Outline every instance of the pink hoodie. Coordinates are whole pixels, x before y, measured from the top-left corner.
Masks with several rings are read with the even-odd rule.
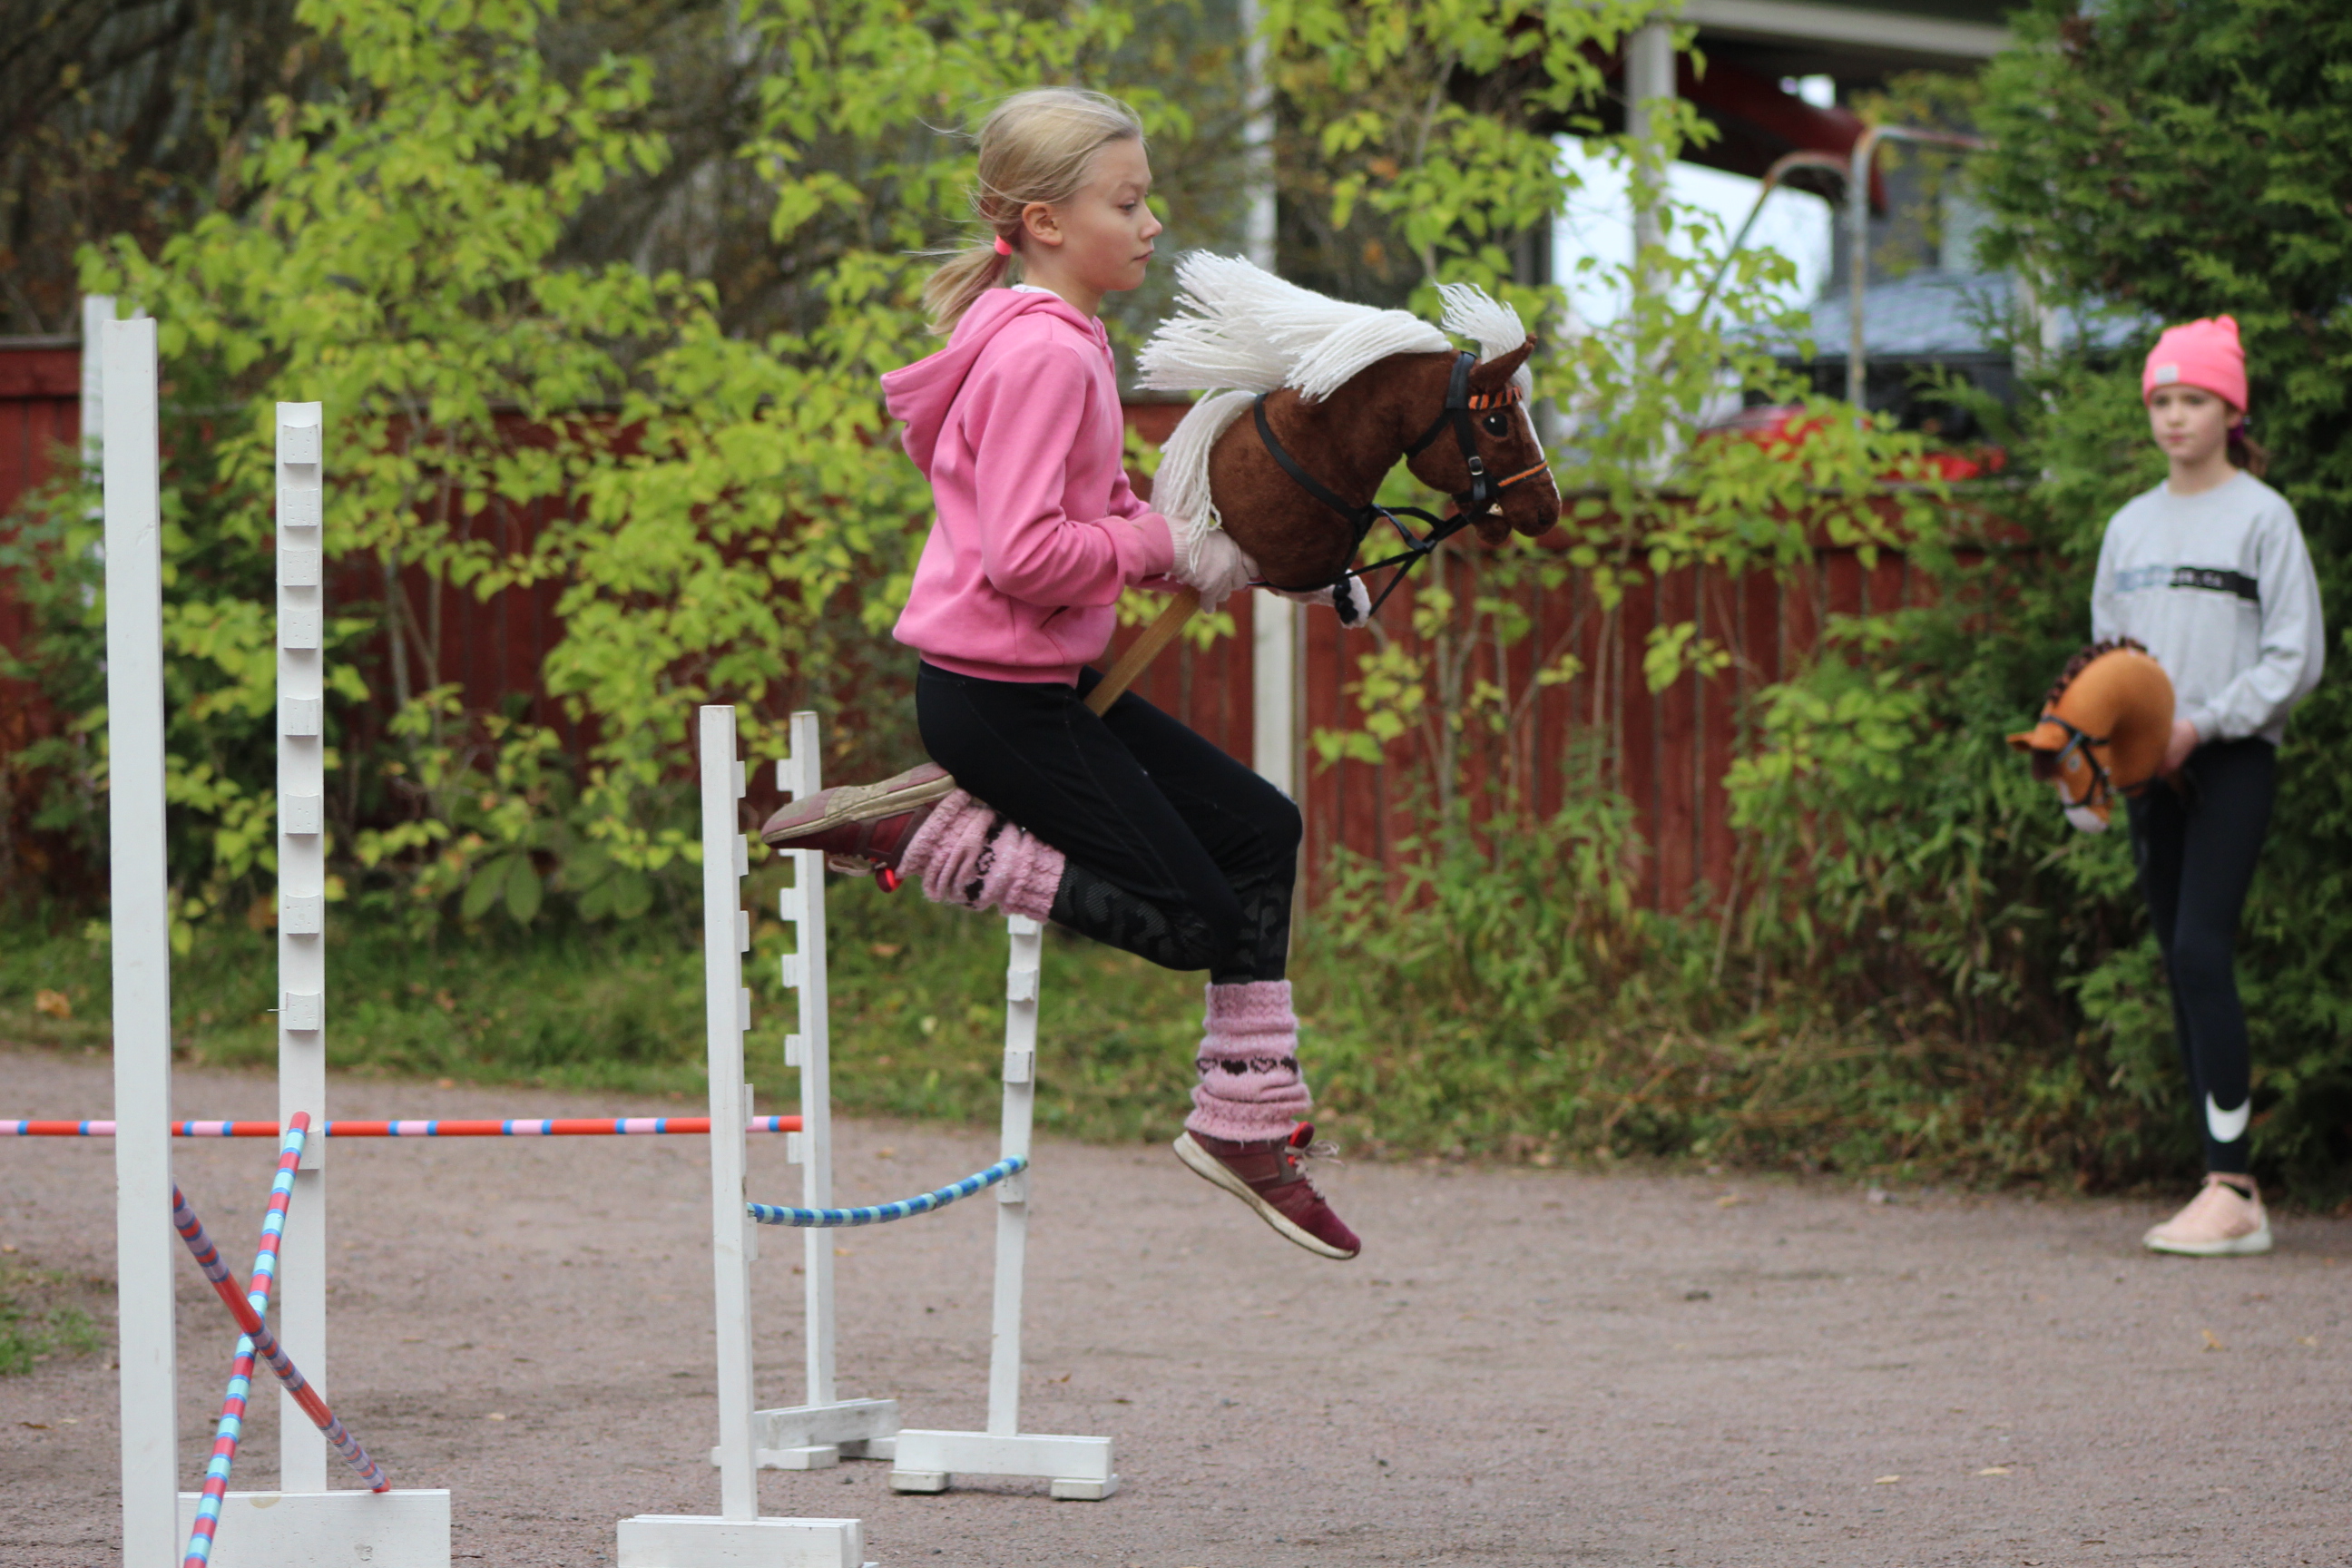
[[[1135,496],[1121,468],[1123,425],[1109,344],[1101,324],[1050,293],[992,289],[968,309],[944,350],[882,377],[887,409],[907,424],[902,445],[933,488],[937,513],[894,636],[935,665],[958,673],[1006,681],[1075,683],[1079,667],[1102,656],[1115,624],[1114,605],[1127,586],[1166,574],[1175,557],[1169,523]]]

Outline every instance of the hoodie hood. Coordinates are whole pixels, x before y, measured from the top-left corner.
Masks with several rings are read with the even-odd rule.
[[[1025,316],[1041,313],[1055,315],[1108,349],[1103,326],[1050,291],[993,288],[979,296],[957,324],[945,349],[881,377],[887,413],[906,424],[901,445],[919,468],[929,478],[936,447],[956,398],[978,361],[1007,326]]]

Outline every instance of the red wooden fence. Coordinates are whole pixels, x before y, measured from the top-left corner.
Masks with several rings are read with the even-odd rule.
[[[1885,552],[1866,569],[1853,549],[1822,548],[1811,570],[1788,582],[1696,567],[1630,586],[1617,607],[1604,612],[1582,573],[1554,591],[1516,591],[1533,629],[1510,650],[1475,649],[1466,676],[1524,693],[1538,666],[1572,653],[1582,673],[1538,691],[1523,721],[1498,742],[1467,737],[1465,778],[1493,783],[1498,767],[1515,768],[1528,808],[1546,816],[1562,807],[1567,791],[1596,777],[1629,796],[1646,850],[1642,893],[1653,907],[1680,910],[1703,889],[1719,893],[1733,882],[1736,847],[1723,779],[1740,749],[1749,697],[1796,667],[1831,616],[1885,610],[1915,603],[1917,586],[1905,561]],[[1338,845],[1386,860],[1401,838],[1426,834],[1432,773],[1423,740],[1412,732],[1385,746],[1383,762],[1319,761],[1309,744],[1304,804],[1310,847]],[[1235,606],[1236,637],[1201,649],[1172,647],[1138,682],[1137,689],[1239,757],[1249,756],[1253,712],[1250,605]],[[1375,634],[1341,629],[1335,617],[1317,611],[1307,617],[1304,725],[1309,732],[1362,727],[1352,688]],[[1730,667],[1710,679],[1689,673],[1655,694],[1643,679],[1643,658],[1653,628],[1690,620],[1733,656]],[[1450,586],[1462,603],[1484,592],[1479,546],[1451,545]],[[1418,655],[1431,650],[1411,632],[1413,589],[1407,587],[1381,611],[1386,635]]]
[[[13,537],[6,520],[19,496],[47,480],[59,450],[70,452],[79,434],[80,356],[78,343],[69,340],[0,340],[0,543]],[[32,816],[38,805],[39,783],[26,777],[14,761],[29,742],[53,732],[54,719],[30,686],[0,675],[0,897],[14,892],[20,877],[41,881],[57,870],[56,846],[32,829]],[[0,570],[0,649],[19,650],[32,628],[5,570]]]
[[[51,477],[55,454],[78,443],[79,431],[80,352],[75,340],[0,339],[0,519],[5,518],[20,497]],[[21,605],[0,580],[0,647],[17,648],[28,629]]]
[[[1622,603],[1604,612],[1582,573],[1549,593],[1529,586],[1514,590],[1533,630],[1511,649],[1475,649],[1467,672],[1522,692],[1538,666],[1572,653],[1582,673],[1541,690],[1500,742],[1472,736],[1475,778],[1510,769],[1535,812],[1557,811],[1571,781],[1564,762],[1578,753],[1631,800],[1646,850],[1643,894],[1657,908],[1682,909],[1702,889],[1722,890],[1733,881],[1735,846],[1721,780],[1740,748],[1747,698],[1792,668],[1831,616],[1908,604],[1914,586],[1903,560],[1884,552],[1867,570],[1853,550],[1822,548],[1810,571],[1790,581],[1695,568],[1630,586]],[[488,708],[514,692],[530,692],[541,722],[561,719],[538,682],[542,658],[562,636],[551,584],[499,594],[485,603],[454,591],[428,599],[414,580],[411,597],[439,625],[417,627],[439,679],[461,684],[469,704]],[[1379,858],[1428,825],[1425,744],[1412,734],[1389,743],[1382,762],[1318,762],[1308,747],[1305,790],[1310,850],[1338,843]],[[79,350],[72,343],[0,344],[0,517],[48,473],[51,460],[78,437]],[[1234,604],[1237,636],[1199,650],[1180,644],[1146,673],[1137,689],[1239,758],[1250,757],[1253,716],[1250,605]],[[1303,723],[1309,731],[1361,728],[1350,686],[1376,633],[1344,631],[1328,614],[1307,616]],[[1642,660],[1652,628],[1691,619],[1733,655],[1731,667],[1711,679],[1688,674],[1660,693],[1648,690]],[[1465,542],[1445,551],[1442,568],[1462,603],[1487,590],[1485,548]],[[1411,631],[1414,589],[1405,589],[1382,611],[1383,635],[1426,654]],[[1146,404],[1129,412],[1147,439],[1162,439],[1181,409]],[[17,647],[27,627],[0,582],[0,646]],[[374,597],[357,567],[338,579],[345,593]],[[0,757],[23,740],[0,723]],[[518,516],[492,528],[527,530],[535,520]]]

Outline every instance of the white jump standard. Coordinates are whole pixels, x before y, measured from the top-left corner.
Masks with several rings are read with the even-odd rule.
[[[162,1568],[180,1561],[173,1277],[175,1237],[171,1229],[171,1029],[161,582],[159,447],[155,326],[152,321],[103,322],[103,476],[107,643],[114,1115],[122,1131],[116,1142],[121,1499],[125,1568]]]
[[[122,1428],[123,1563],[127,1568],[171,1568],[182,1562],[202,1494],[179,1491],[175,1397],[168,879],[165,836],[156,328],[152,320],[100,321],[106,558],[116,1156]],[[322,763],[321,406],[316,404],[277,405],[280,1121],[324,1123]],[[446,1490],[329,1490],[326,1439],[289,1395],[281,1402],[281,1476],[277,1490],[226,1492],[207,1556],[214,1568],[295,1568],[366,1563],[376,1568],[448,1568],[450,1505]],[[280,1342],[320,1393],[326,1386],[322,1138],[302,1145],[278,1263]]]
[[[807,1398],[801,1405],[757,1411],[752,1421],[759,1465],[796,1469],[829,1468],[845,1458],[896,1458],[889,1484],[903,1492],[942,1492],[956,1474],[1045,1479],[1056,1499],[1097,1500],[1117,1489],[1108,1438],[1020,1432],[1021,1327],[1042,925],[1019,916],[1008,921],[1011,942],[1001,1157],[986,1170],[928,1194],[891,1204],[845,1210],[832,1207],[829,1026],[824,913],[825,856],[817,850],[786,850],[795,879],[780,898],[782,918],[796,931],[796,951],[782,960],[782,984],[797,992],[799,1029],[785,1040],[785,1061],[799,1070],[803,1133],[787,1141],[787,1157],[803,1166],[803,1207],[751,1205],[760,1222],[804,1226]],[[821,1227],[880,1223],[930,1211],[991,1184],[998,1185],[998,1226],[987,1431],[901,1429],[896,1400],[840,1398],[836,1387],[833,1247]],[[777,783],[789,800],[807,800],[823,789],[817,716],[803,711],[793,716],[790,756],[778,763]]]
[[[1020,1431],[1023,1291],[1028,1221],[1028,1171],[1009,1176],[999,1188],[990,1379],[985,1432],[903,1429],[898,1433],[897,1463],[888,1479],[894,1491],[943,1492],[956,1475],[1048,1479],[1053,1498],[1097,1501],[1116,1492],[1109,1437],[1030,1434]],[[1002,1119],[1002,1159],[1027,1162],[1031,1150],[1043,926],[1034,919],[1012,915]]]
[[[807,1469],[833,1468],[845,1457],[891,1459],[900,1416],[895,1400],[839,1397],[835,1369],[835,1258],[831,1241],[814,1230],[803,1240],[805,1395],[798,1405],[755,1411],[752,1420],[757,1462],[762,1468]],[[780,893],[780,916],[795,935],[794,952],[782,959],[782,983],[796,994],[796,1027],[782,1042],[785,1065],[798,1070],[803,1131],[786,1139],[786,1159],[803,1168],[803,1205],[817,1211],[833,1205],[825,869],[821,853],[787,850],[795,880]],[[789,755],[776,763],[776,784],[791,800],[805,799],[823,789],[817,715],[805,710],[792,715]]]
[[[759,1463],[772,1468],[829,1468],[844,1458],[896,1458],[889,1483],[901,1492],[942,1492],[955,1474],[1045,1479],[1055,1499],[1099,1500],[1117,1489],[1108,1438],[1020,1432],[1021,1330],[1042,926],[1032,919],[1011,917],[1001,1158],[985,1171],[924,1196],[858,1211],[831,1208],[829,1037],[824,894],[826,857],[818,850],[784,850],[794,868],[794,884],[781,894],[781,914],[797,931],[796,952],[782,960],[782,982],[798,993],[800,1030],[786,1038],[786,1061],[800,1070],[803,1134],[787,1142],[788,1157],[803,1165],[803,1209],[756,1204],[752,1211],[763,1223],[809,1226],[804,1264],[807,1323],[808,1398],[803,1405],[756,1412],[754,1421]],[[998,1220],[987,1429],[982,1433],[900,1428],[896,1401],[839,1398],[835,1386],[834,1249],[818,1226],[884,1222],[932,1209],[996,1183]],[[809,799],[822,790],[816,715],[793,715],[791,756],[778,764],[778,785],[791,801]]]
[[[710,1454],[721,1479],[719,1516],[639,1515],[618,1521],[616,1568],[860,1568],[864,1562],[862,1526],[858,1520],[761,1517],[758,1508],[749,1264],[756,1255],[757,1233],[747,1206],[745,1125],[752,1097],[744,1077],[743,1035],[749,1024],[750,994],[742,984],[742,954],[750,946],[750,921],[741,903],[740,881],[748,869],[748,847],[738,818],[745,784],[732,707],[705,706],[698,712],[704,922],[719,1440]]]

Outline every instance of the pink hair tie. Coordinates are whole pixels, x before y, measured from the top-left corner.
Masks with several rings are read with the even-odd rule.
[[[1003,236],[1000,235],[993,239],[993,247],[995,253],[1001,257],[1012,257],[1014,248]]]

